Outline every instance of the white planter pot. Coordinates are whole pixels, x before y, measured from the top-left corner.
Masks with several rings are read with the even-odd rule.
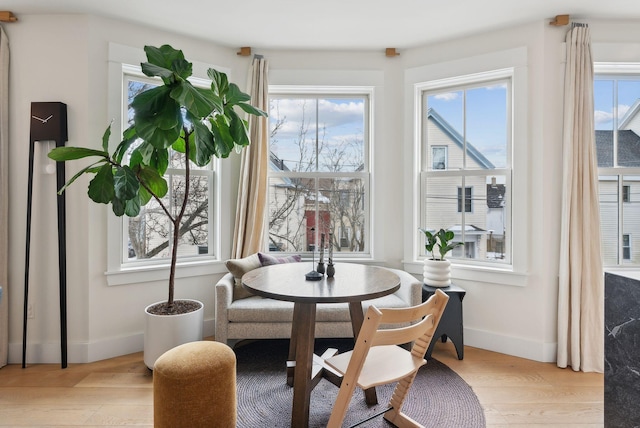
[[[450,268],[451,262],[448,260],[442,260],[424,259],[423,278],[424,284],[434,287],[448,287],[451,283],[451,275]]]
[[[148,312],[149,308],[161,302],[154,303],[145,308],[144,356],[144,362],[147,367],[152,370],[157,358],[170,349],[185,343],[202,340],[203,330],[203,310],[204,306],[200,301],[191,300],[200,303],[200,308],[195,311],[183,314],[173,315],[155,315]]]

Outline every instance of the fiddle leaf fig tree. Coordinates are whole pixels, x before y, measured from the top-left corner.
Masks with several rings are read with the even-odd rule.
[[[135,217],[146,204],[154,199],[172,225],[172,242],[168,300],[164,312],[171,313],[174,305],[174,287],[177,252],[182,222],[190,195],[190,161],[199,167],[208,165],[213,157],[226,158],[234,150],[249,145],[247,122],[236,111],[236,107],[251,115],[266,116],[265,112],[249,104],[250,96],[228,81],[227,75],[212,68],[207,71],[212,85],[206,89],[193,86],[187,79],[192,75],[192,64],[184,58],[183,52],[168,45],[158,47],[144,46],[147,62],[140,64],[145,76],[161,78],[162,84],[138,94],[131,103],[133,114],[131,124],[123,133],[122,139],[113,152],[109,153],[110,124],[102,137],[102,150],[79,147],[57,147],[47,155],[56,162],[90,158],[92,162],[72,177],[58,192],[61,193],[78,178],[84,174],[93,175],[88,188],[88,196],[97,203],[110,204],[115,215]],[[185,178],[183,198],[179,206],[172,210],[162,199],[168,193],[168,184],[164,177],[169,164],[171,150],[184,158]]]

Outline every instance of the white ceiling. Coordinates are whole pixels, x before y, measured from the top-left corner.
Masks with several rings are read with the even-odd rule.
[[[558,14],[570,14],[572,21],[595,19],[640,19],[640,0],[224,0],[92,0],[2,0],[0,9],[12,11],[19,19],[21,14],[88,13],[135,22],[213,41],[231,47],[250,46],[254,48],[370,50],[394,47],[400,49],[418,46],[485,31],[491,28],[500,28],[538,20],[550,20]]]

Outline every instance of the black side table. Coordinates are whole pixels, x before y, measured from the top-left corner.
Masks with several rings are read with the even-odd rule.
[[[427,359],[431,358],[431,354],[438,337],[441,338],[444,344],[449,337],[456,348],[458,359],[462,361],[464,353],[463,328],[463,320],[462,301],[466,293],[464,289],[454,285],[449,285],[451,286],[439,288],[449,296],[449,300],[440,321],[430,345],[426,354]],[[423,284],[422,289],[422,300],[426,301],[438,288],[433,287]]]

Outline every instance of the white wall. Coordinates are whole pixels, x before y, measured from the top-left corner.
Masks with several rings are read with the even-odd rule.
[[[61,101],[68,105],[69,144],[99,148],[102,134],[111,119],[107,113],[107,57],[109,41],[135,47],[168,43],[183,50],[189,60],[221,65],[232,70],[229,78],[244,87],[251,59],[237,56],[235,50],[214,45],[208,42],[177,36],[164,32],[100,18],[80,15],[22,15],[20,21],[5,27],[11,46],[10,83],[10,253],[9,257],[10,363],[21,361],[26,199],[30,105],[31,101]],[[90,361],[142,350],[143,310],[147,304],[166,299],[166,284],[162,281],[119,286],[106,286],[106,223],[110,208],[92,203],[86,196],[87,179],[66,191],[67,207],[68,320],[69,362]],[[30,297],[36,318],[29,320],[27,362],[56,362],[60,359],[58,293],[57,242],[55,209],[55,175],[42,175],[37,168],[34,181],[34,201],[32,227]],[[220,275],[183,279],[176,284],[176,297],[197,298],[205,303],[205,335],[213,335],[213,284]],[[224,191],[223,226],[228,230],[235,211],[235,186],[229,185]],[[237,183],[237,158],[226,160],[222,174],[227,183]],[[67,164],[68,177],[80,168],[82,162]],[[222,257],[228,257],[231,237],[225,237]],[[226,271],[221,262],[219,272]]]
[[[563,70],[562,45],[567,28],[550,27],[546,21],[403,51],[399,57],[386,58],[383,50],[372,52],[261,51],[270,62],[273,84],[285,84],[290,76],[297,75],[298,83],[335,84],[331,79],[361,73],[371,79],[376,87],[375,103],[374,194],[373,225],[376,263],[406,269],[420,275],[420,265],[411,259],[417,233],[412,222],[413,177],[409,166],[413,164],[411,102],[406,95],[405,70],[432,65],[457,63],[471,57],[516,49],[526,50],[526,134],[516,142],[525,146],[520,172],[524,174],[525,205],[520,208],[528,220],[523,228],[516,231],[523,245],[517,248],[524,257],[516,274],[493,275],[464,269],[454,269],[455,282],[467,289],[464,305],[466,344],[543,361],[555,359],[558,247],[553,238],[559,234],[560,207]],[[185,51],[186,58],[230,68],[230,78],[243,88],[251,58],[237,56],[234,49],[126,23],[78,15],[22,15],[19,22],[4,26],[11,44],[10,119],[10,296],[10,363],[20,362],[21,354],[29,111],[31,101],[64,101],[69,107],[69,145],[99,146],[100,137],[110,119],[107,113],[107,51],[109,42],[136,47],[168,43]],[[69,345],[69,362],[91,361],[142,350],[143,308],[148,304],[165,298],[166,285],[161,282],[107,286],[106,224],[110,209],[94,204],[86,197],[86,182],[76,184],[67,192]],[[59,357],[57,271],[55,221],[55,185],[52,177],[36,173],[35,182],[30,288],[36,317],[29,323],[28,360],[32,362],[56,362]],[[640,62],[639,23],[590,22],[594,43],[624,44],[633,49],[618,49],[619,56]],[[177,297],[197,298],[205,302],[205,334],[213,334],[213,287],[219,274],[180,280],[176,288]],[[224,199],[222,218],[223,261],[229,255],[238,158],[223,162]],[[602,49],[609,56],[600,60],[614,61],[612,50]],[[68,176],[80,165],[69,165]]]

